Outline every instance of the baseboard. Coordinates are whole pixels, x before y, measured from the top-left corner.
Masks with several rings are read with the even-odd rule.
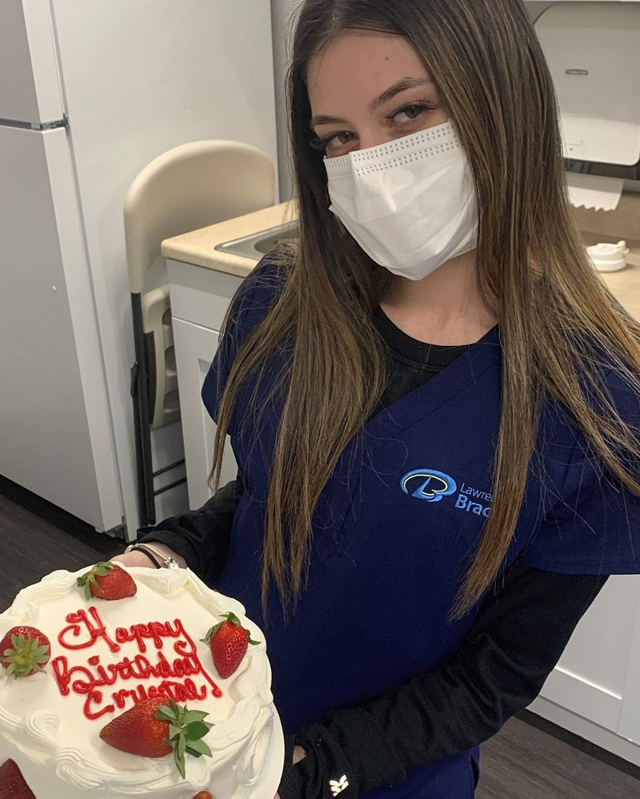
[[[114,540],[108,536],[99,532],[89,524],[11,480],[0,474],[0,496],[3,496],[75,538],[90,543],[98,551],[108,553],[114,551]],[[122,551],[126,543],[122,542]]]
[[[617,735],[539,696],[518,718],[610,765],[640,780],[640,746]]]

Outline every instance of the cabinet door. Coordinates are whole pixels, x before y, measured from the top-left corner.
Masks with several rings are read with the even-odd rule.
[[[219,333],[208,328],[173,317],[173,326],[184,443],[190,507],[194,509],[202,507],[212,494],[207,484],[208,477],[213,460],[213,446],[215,426],[202,402],[201,393],[203,383],[218,347]],[[221,481],[221,486],[237,477],[237,465],[227,438]]]
[[[620,722],[617,732],[621,737],[640,745],[640,577],[636,576],[627,579],[634,579],[636,589],[635,594],[637,610],[634,629],[631,636],[630,656],[628,662]]]
[[[629,665],[634,646],[634,629],[637,629],[636,664],[640,661],[640,628],[638,614],[640,607],[640,578],[636,576],[612,576],[596,600],[582,619],[558,664],[548,679],[540,696],[613,732],[621,732],[620,727],[623,720],[623,707],[630,698]],[[640,721],[635,723],[637,740],[640,740]],[[640,691],[636,691],[636,707],[640,708]],[[628,729],[632,724],[628,717],[624,726]]]

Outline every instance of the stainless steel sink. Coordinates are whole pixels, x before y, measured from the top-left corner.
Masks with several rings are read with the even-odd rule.
[[[299,235],[299,228],[296,222],[285,224],[218,245],[215,249],[219,251],[225,252],[254,260],[259,260],[281,242],[284,241],[297,239]]]

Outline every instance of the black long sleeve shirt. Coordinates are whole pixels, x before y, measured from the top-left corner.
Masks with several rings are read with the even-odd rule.
[[[309,753],[296,767],[287,762],[280,791],[281,799],[315,799],[326,794],[328,774],[347,774],[349,787],[343,794],[345,799],[375,787],[399,783],[409,770],[467,750],[495,735],[509,718],[531,704],[559,659],[580,619],[603,587],[608,576],[568,575],[538,570],[516,561],[494,588],[457,652],[445,662],[361,707],[342,710],[312,721],[287,741],[289,753],[296,742]],[[141,528],[139,540],[162,542],[184,558],[191,569],[213,586],[224,570],[234,516],[244,490],[240,478],[220,489],[202,508],[167,519],[157,526]],[[378,307],[374,319],[391,355],[388,385],[377,412],[437,375],[462,353],[465,347],[438,347],[418,342],[400,331]]]

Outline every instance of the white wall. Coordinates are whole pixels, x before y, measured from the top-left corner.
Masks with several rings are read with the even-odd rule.
[[[525,0],[525,3],[528,8],[531,15],[534,20],[544,11],[549,7],[556,4],[556,0],[551,1],[549,0]]]
[[[286,73],[289,63],[289,48],[292,31],[292,18],[301,0],[271,0],[272,8],[276,94],[280,174],[280,194],[283,201],[291,198],[292,188],[292,183],[290,171],[290,161],[288,153],[288,140],[285,95],[285,81]]]

